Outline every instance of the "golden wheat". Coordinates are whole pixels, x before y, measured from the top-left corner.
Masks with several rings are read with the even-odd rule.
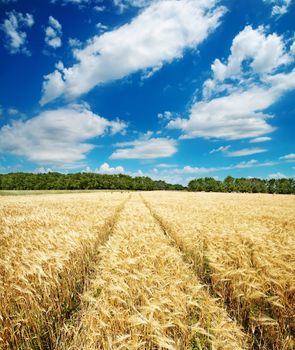
[[[82,292],[91,264],[97,254],[97,246],[106,240],[112,222],[118,209],[127,196],[119,193],[100,193],[98,194],[85,194],[15,197],[9,197],[1,198],[0,207],[0,248],[0,345],[0,349],[36,349],[49,348],[56,340],[60,326],[78,304],[78,293]]]
[[[290,196],[252,195],[240,194],[172,193],[168,195],[163,193],[151,194],[145,193],[144,197],[153,214],[167,232],[174,240],[176,245],[193,261],[197,274],[210,286],[211,292],[221,298],[229,313],[240,322],[252,337],[252,346],[256,349],[272,349],[281,350],[294,348],[295,320],[295,198]]]
[[[67,350],[123,349],[236,350],[240,349],[279,350],[294,349],[295,312],[295,196],[159,192],[149,192],[128,194],[98,192],[94,193],[7,197],[2,197],[0,204],[0,349],[44,349]]]
[[[100,263],[97,267],[96,277],[91,284],[89,290],[84,296],[84,305],[77,325],[68,331],[68,335],[58,349],[166,349],[229,349],[233,350],[246,349],[246,338],[237,325],[229,319],[225,311],[218,307],[202,287],[191,269],[183,260],[181,253],[174,247],[150,214],[138,195],[134,194],[132,200],[128,202],[115,228],[114,233],[102,250]]]

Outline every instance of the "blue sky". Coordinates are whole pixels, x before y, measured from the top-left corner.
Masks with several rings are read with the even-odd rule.
[[[186,183],[194,177],[212,176],[221,179],[228,175],[239,177],[295,177],[294,131],[295,127],[295,6],[293,0],[43,0],[0,0],[0,172],[27,171],[38,172],[55,171],[68,172],[89,171],[112,174],[144,175],[174,183]]]

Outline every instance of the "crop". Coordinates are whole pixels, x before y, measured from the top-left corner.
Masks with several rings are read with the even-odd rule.
[[[169,196],[159,193],[155,195],[145,194],[146,203],[156,219],[173,240],[176,246],[193,262],[197,275],[209,286],[211,293],[221,299],[224,306],[230,315],[237,320],[251,337],[251,346],[255,349],[293,349],[295,345],[294,341],[295,325],[295,198],[283,196],[233,194],[184,194],[170,193]]]
[[[96,192],[86,193],[16,196],[0,197],[0,349],[101,350],[115,349],[146,350],[293,350],[295,346],[295,197],[278,195],[169,192],[151,192],[129,193]]]
[[[227,315],[225,311],[218,307],[194,275],[193,270],[183,261],[181,253],[172,245],[170,240],[155,221],[138,195],[135,193],[124,209],[112,235],[101,252],[101,260],[97,268],[96,275],[84,297],[84,303],[77,325],[70,330],[66,339],[59,349],[160,349],[228,349],[237,350],[246,348],[246,338],[239,328]]]
[[[106,241],[112,227],[116,214],[123,202],[127,198],[127,194],[114,193],[110,194],[102,193],[98,194],[85,194],[15,197],[6,197],[0,200],[0,245],[1,249],[0,266],[0,349],[34,349],[49,348],[55,343],[59,333],[59,328],[75,309],[79,302],[79,293],[83,291],[88,276],[91,270],[91,265],[97,257],[99,245]]]

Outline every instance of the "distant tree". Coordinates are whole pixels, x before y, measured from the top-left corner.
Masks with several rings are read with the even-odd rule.
[[[295,194],[295,183],[294,179],[282,179],[274,180],[276,179],[265,180],[257,178],[234,178],[228,175],[223,182],[215,180],[214,178],[204,178],[194,179],[189,182],[188,187],[188,191],[204,191],[209,192],[213,191],[218,192],[231,192],[254,193],[272,193],[291,194]]]
[[[276,182],[276,187],[277,193],[286,194],[290,194],[295,193],[295,186],[294,179],[278,179]]]
[[[235,189],[235,179],[231,176],[227,176],[224,180],[224,188],[226,192],[233,192]]]

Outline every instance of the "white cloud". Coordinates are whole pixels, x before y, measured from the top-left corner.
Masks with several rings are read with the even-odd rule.
[[[273,174],[268,175],[268,178],[271,179],[284,179],[288,178],[285,174],[278,172]]]
[[[242,74],[243,64],[248,60],[250,60],[250,68],[254,73],[263,74],[272,72],[282,65],[288,64],[291,60],[290,54],[286,53],[286,48],[282,37],[278,36],[276,33],[268,34],[263,26],[254,29],[250,26],[246,26],[234,39],[232,43],[230,56],[225,64],[218,59],[216,59],[212,65],[212,69],[215,81],[222,81],[228,78],[238,77]]]
[[[267,151],[266,149],[258,148],[250,148],[242,149],[235,151],[230,151],[228,150],[232,147],[229,145],[227,146],[222,146],[218,148],[214,149],[213,149],[208,153],[211,154],[212,154],[220,152],[224,154],[225,156],[230,157],[236,157],[247,156],[256,154],[263,153]]]
[[[103,12],[106,8],[107,7],[100,4],[104,1],[102,0],[51,0],[51,3],[55,4],[55,3],[59,4],[63,6],[70,5],[76,5],[80,10],[83,9],[92,7],[91,8],[91,9],[97,12]]]
[[[54,171],[50,168],[41,167],[37,168],[34,170],[34,173],[39,174],[48,173]]]
[[[290,161],[295,161],[295,153],[290,153],[292,154],[288,154],[284,156],[280,157],[280,159]]]
[[[1,0],[0,3],[7,4],[13,3],[17,1],[18,0]]]
[[[89,166],[88,166],[83,170],[80,172],[84,173],[92,173],[93,172]]]
[[[93,1],[91,0],[51,0],[52,3],[57,3],[59,2],[64,5],[67,4],[73,4],[82,5],[89,4]]]
[[[274,116],[263,112],[277,102],[284,93],[295,88],[295,70],[283,73],[277,73],[277,69],[291,62],[291,57],[282,38],[275,34],[266,35],[263,26],[255,30],[248,26],[234,38],[229,57],[226,64],[217,59],[212,66],[213,79],[207,80],[204,84],[204,99],[192,105],[188,119],[182,118],[177,118],[168,123],[168,128],[183,130],[182,138],[198,138],[234,140],[248,138],[257,138],[275,130],[267,121]],[[217,96],[212,97],[213,93]]]
[[[103,174],[122,174],[126,172],[122,166],[112,167],[107,163],[106,162],[102,164],[95,172]]]
[[[209,154],[213,154],[215,153],[222,152],[222,153],[227,151],[231,146],[229,145],[227,146],[220,146],[219,148],[213,149],[209,152]]]
[[[5,125],[0,130],[0,153],[6,154],[8,153],[26,157],[29,161],[40,164],[53,165],[61,167],[74,167],[79,165],[79,162],[85,159],[87,153],[96,147],[86,141],[109,133],[122,131],[126,126],[123,122],[117,121],[110,121],[95,114],[85,105],[73,105],[67,107],[42,112],[34,118],[24,121],[13,121],[11,125]]]
[[[96,24],[96,28],[101,32],[105,32],[108,28],[109,27],[105,25],[99,22],[99,23]]]
[[[22,119],[26,118],[26,115],[22,112],[15,108],[11,107],[5,110],[5,112],[9,117],[13,118],[17,118]]]
[[[253,143],[257,143],[266,142],[272,140],[272,138],[270,137],[265,136],[267,137],[260,137],[253,139],[248,142]]]
[[[51,0],[51,3],[56,4],[54,3],[59,3],[63,6],[70,4],[73,5],[77,5],[79,9],[91,6],[92,9],[97,12],[103,12],[106,8],[107,7],[100,4],[104,1],[102,0]]]
[[[57,21],[54,17],[50,16],[48,22],[48,26],[45,30],[45,41],[47,45],[55,49],[61,47],[62,45],[61,37],[62,33],[62,27],[58,20]]]
[[[175,184],[180,184],[180,183],[184,185],[188,182],[181,174],[179,175],[177,174],[167,173],[167,171],[154,171],[157,169],[153,169],[145,172],[139,169],[139,170],[131,172],[126,172],[126,174],[131,176],[134,177],[138,177],[136,176],[142,177],[144,176],[152,178],[154,180],[162,180],[168,183]]]
[[[266,149],[258,148],[245,148],[247,149],[243,149],[235,151],[226,151],[225,154],[228,157],[236,157],[247,156],[256,154],[263,153],[267,151]]]
[[[172,118],[173,114],[173,113],[169,111],[165,111],[162,113],[158,113],[158,115],[157,115],[159,119],[168,120],[170,120]]]
[[[198,138],[236,140],[246,138],[254,138],[264,134],[272,132],[275,129],[266,122],[272,116],[262,112],[276,101],[276,95],[274,91],[270,91],[264,88],[260,88],[255,86],[246,91],[237,91],[227,96],[219,97],[209,101],[196,102],[191,109],[189,119],[177,118],[168,123],[168,128],[175,129],[180,129],[184,132],[182,138]]]
[[[21,118],[25,117],[25,115],[17,109],[13,107],[6,108],[4,109],[0,104],[0,117],[5,114],[6,115],[10,116],[11,117],[15,117],[17,116]]]
[[[176,166],[176,164],[171,164],[161,163],[155,166],[158,168],[175,168]]]
[[[13,108],[8,108],[7,111],[8,115],[13,116],[18,115],[16,114],[20,114],[20,113],[17,109]]]
[[[290,51],[289,53],[282,37],[275,33],[267,34],[266,27],[260,26],[255,30],[251,26],[246,26],[233,40],[230,51],[231,52],[226,62],[222,62],[216,58],[211,67],[213,75],[213,79],[208,79],[203,86],[203,95],[206,99],[211,97],[212,94],[227,91],[232,91],[234,82],[240,85],[245,87],[249,86],[249,82],[253,84],[253,78],[256,74],[261,78],[276,72],[279,68],[292,62],[293,58]]]
[[[172,139],[166,138],[154,138],[149,135],[138,140],[127,142],[117,144],[118,149],[111,155],[110,159],[148,159],[165,158],[174,155],[177,151],[176,145],[177,145],[176,141]]]
[[[32,27],[34,23],[34,19],[32,15],[28,13],[24,14],[12,11],[7,13],[8,18],[4,20],[4,21],[1,25],[1,30],[5,33],[7,41],[5,45],[11,54],[22,53],[30,56],[30,51],[26,48],[27,40],[27,33],[23,29]]]
[[[185,167],[178,169],[173,169],[171,172],[174,174],[206,174],[212,172],[218,171],[219,169],[220,168],[213,167],[207,168],[209,167],[199,167],[185,166]]]
[[[74,57],[78,62],[71,67],[56,71],[44,77],[42,103],[45,104],[63,95],[69,98],[74,98],[89,91],[96,86],[114,80],[120,79],[136,72],[161,66],[183,56],[185,49],[195,48],[207,38],[212,31],[216,29],[222,16],[225,12],[224,7],[216,6],[218,0],[173,0],[165,1],[155,1],[129,23],[119,28],[94,37],[89,40],[85,48],[74,50]]]
[[[272,5],[272,14],[273,16],[278,15],[282,15],[288,12],[289,7],[291,4],[292,0],[264,0],[264,2],[265,2]]]
[[[94,10],[97,12],[101,12],[105,11],[106,7],[104,6],[99,6],[97,5],[93,7],[93,11]]]
[[[68,45],[73,48],[77,48],[82,46],[82,42],[79,39],[75,38],[69,38],[68,41]],[[63,68],[64,67],[60,68],[63,69]]]
[[[128,8],[133,7],[141,8],[146,6],[152,3],[155,0],[113,0],[114,5],[116,6],[121,13],[128,9]]]
[[[173,169],[168,171],[168,170],[163,170],[163,173],[167,172],[167,171],[171,174],[205,174],[212,173],[220,171],[228,171],[238,169],[242,169],[258,167],[266,167],[276,165],[276,163],[274,162],[264,162],[260,163],[256,160],[252,159],[254,160],[245,161],[232,165],[228,166],[218,167],[200,167],[186,166],[182,168]]]

